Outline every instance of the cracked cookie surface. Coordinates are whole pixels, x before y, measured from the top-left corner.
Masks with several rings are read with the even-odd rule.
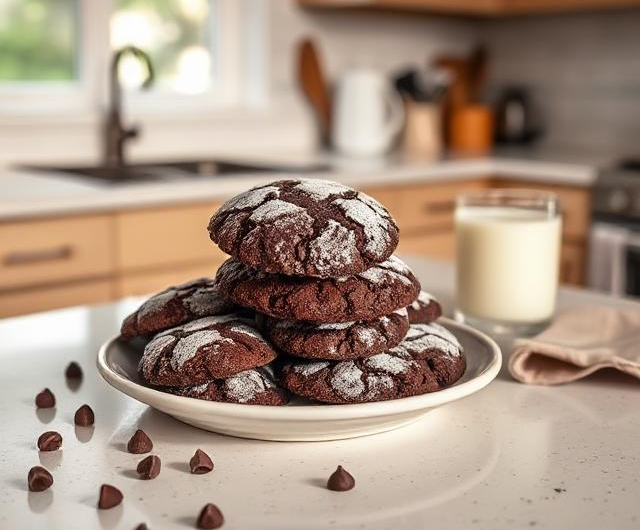
[[[395,399],[436,391],[450,385],[462,376],[465,366],[465,360],[458,342],[449,331],[437,325],[419,324],[411,327],[406,339],[397,346],[383,353],[366,358],[349,361],[312,361],[292,360],[284,364],[281,370],[281,384],[295,394],[319,401],[331,403],[357,403]]]
[[[398,258],[392,256],[385,261],[368,269],[362,273],[346,277],[325,279],[272,274],[251,268],[234,259],[227,260],[218,270],[215,283],[224,297],[240,305],[246,306],[273,317],[285,320],[298,320],[323,323],[333,323],[376,319],[408,305],[417,297],[421,286],[410,269]]]
[[[418,296],[407,308],[409,319],[411,323],[429,323],[434,321],[442,315],[442,306],[434,296],[422,290],[421,290]]]
[[[273,372],[269,366],[265,366],[244,371],[224,379],[217,379],[201,385],[186,387],[171,387],[164,390],[176,395],[211,401],[231,403],[278,406],[288,403],[287,392],[277,385]]]
[[[146,345],[138,366],[139,372],[143,379],[154,385],[167,386],[190,386],[199,385],[217,379],[229,377],[243,371],[267,364],[275,358],[277,354],[271,346],[253,326],[253,321],[237,315],[222,315],[205,317],[164,331],[158,334]]]
[[[403,339],[409,329],[409,322],[406,309],[402,308],[375,320],[324,324],[295,321],[278,320],[271,317],[262,317],[260,327],[272,343],[285,353],[293,356],[312,359],[349,360],[371,356],[387,350],[399,344]]]
[[[139,336],[151,335],[191,320],[207,316],[219,315],[232,313],[237,307],[220,296],[214,284],[214,279],[200,278],[182,284],[170,287],[152,296],[147,300],[134,312],[125,318],[121,327],[121,336],[127,340]]]
[[[208,228],[211,239],[224,251],[250,267],[273,273],[327,278],[357,274],[388,258],[396,248],[398,241],[398,227],[386,209],[379,203],[367,195],[335,182],[317,179],[278,181],[251,189],[227,201],[211,218]]]

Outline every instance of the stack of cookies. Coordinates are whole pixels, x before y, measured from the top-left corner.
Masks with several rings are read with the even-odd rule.
[[[393,399],[436,391],[456,381],[464,372],[465,362],[460,344],[448,330],[433,322],[442,312],[437,301],[421,290],[421,286],[409,267],[393,255],[400,235],[396,224],[384,207],[369,196],[337,183],[320,180],[284,180],[257,187],[228,200],[209,222],[209,237],[232,257],[221,266],[214,281],[203,279],[169,289],[150,299],[123,323],[122,334],[125,338],[155,335],[147,344],[140,365],[140,375],[147,383],[177,394],[218,401],[282,405],[288,393],[326,403],[355,403]]]

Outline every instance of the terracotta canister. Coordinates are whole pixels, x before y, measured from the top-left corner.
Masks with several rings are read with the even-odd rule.
[[[494,118],[492,110],[488,107],[484,105],[468,105],[454,110],[451,119],[450,142],[451,148],[455,151],[465,153],[479,154],[486,153],[491,149],[494,136]]]

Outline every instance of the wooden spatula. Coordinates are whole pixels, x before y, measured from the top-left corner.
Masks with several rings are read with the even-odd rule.
[[[304,39],[298,43],[298,77],[299,83],[308,100],[313,108],[318,124],[322,140],[325,145],[328,145],[329,141],[331,126],[331,98],[327,81],[321,66],[316,46],[311,39]]]

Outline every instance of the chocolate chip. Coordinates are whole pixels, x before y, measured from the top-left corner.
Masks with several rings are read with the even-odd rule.
[[[98,505],[98,509],[109,509],[114,507],[120,504],[123,499],[123,495],[120,490],[112,486],[107,484],[103,484],[100,489]]]
[[[155,455],[150,455],[139,462],[137,468],[137,472],[142,480],[147,480],[156,478],[159,474],[161,469],[161,461],[159,457]]]
[[[209,472],[213,470],[214,465],[210,457],[206,453],[199,449],[197,449],[195,453],[189,462],[191,474],[204,474]]]
[[[47,490],[54,482],[52,475],[44,468],[40,466],[36,466],[31,468],[28,474],[28,487],[31,492],[41,492]]]
[[[77,426],[91,426],[94,424],[95,418],[93,410],[89,406],[85,404],[80,407],[76,412],[74,417],[74,421]]]
[[[347,491],[352,489],[355,485],[355,481],[352,475],[347,472],[343,467],[339,465],[334,473],[330,477],[327,483],[327,489],[334,491]]]
[[[57,432],[53,431],[47,431],[40,435],[37,442],[38,447],[40,451],[53,451],[57,450],[61,447],[62,443],[62,439],[61,435]]]
[[[213,504],[209,503],[204,506],[199,515],[197,522],[197,527],[201,529],[206,529],[208,530],[220,528],[224,523],[224,518],[222,512]]]
[[[65,371],[65,377],[69,379],[81,379],[83,376],[83,372],[79,364],[74,361],[70,362]]]
[[[138,429],[130,439],[127,444],[127,448],[130,453],[137,454],[142,454],[150,452],[153,448],[153,444],[151,440],[144,431]]]
[[[56,402],[54,394],[47,388],[46,388],[38,394],[35,399],[35,403],[38,408],[50,408],[55,407]]]
[[[134,530],[149,530],[148,526],[144,523],[141,523],[137,526],[136,526]]]

